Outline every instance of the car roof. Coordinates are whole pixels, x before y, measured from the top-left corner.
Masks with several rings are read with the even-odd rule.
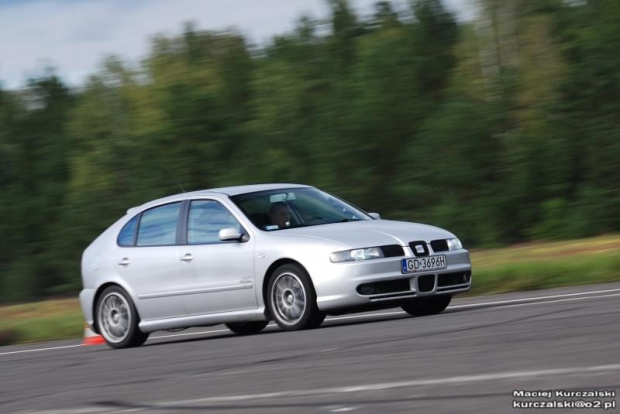
[[[141,205],[133,207],[127,210],[127,214],[131,214],[149,207],[170,202],[185,200],[190,198],[207,196],[220,195],[234,196],[242,194],[264,191],[272,190],[296,188],[310,188],[310,186],[300,184],[284,183],[268,183],[264,184],[260,184],[224,187],[200,190],[176,194],[150,201]]]
[[[284,183],[268,183],[266,184],[259,184],[238,186],[224,187],[213,189],[196,191],[195,193],[201,194],[204,193],[218,193],[225,194],[229,196],[234,196],[242,194],[264,191],[294,188],[306,188],[310,186],[300,184]]]

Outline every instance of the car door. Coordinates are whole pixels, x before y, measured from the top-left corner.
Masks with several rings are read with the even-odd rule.
[[[247,237],[242,241],[228,241],[224,242],[219,239],[219,230],[226,228],[236,228],[242,233],[247,234],[239,222],[229,210],[219,201],[211,199],[191,200],[188,208],[187,223],[186,244],[180,247],[181,277],[190,288],[184,298],[187,314],[193,315],[249,309],[257,308],[253,253],[255,241]]]
[[[119,234],[118,243],[118,249],[115,255],[117,261],[113,265],[138,298],[136,305],[142,320],[176,317],[185,315],[185,309],[182,296],[184,289],[179,280],[180,273],[179,266],[177,239],[177,232],[182,202],[177,202],[156,207],[145,211],[128,222]]]

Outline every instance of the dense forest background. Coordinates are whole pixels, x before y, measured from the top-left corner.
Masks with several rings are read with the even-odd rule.
[[[79,269],[81,252],[96,236],[132,206],[172,193],[219,186],[266,182],[296,182],[314,185],[388,218],[427,222],[451,229],[470,247],[503,245],[537,239],[575,238],[620,231],[620,0],[480,0],[480,13],[474,22],[457,22],[438,0],[414,0],[408,9],[397,9],[388,1],[377,2],[374,16],[358,16],[346,0],[330,0],[331,16],[322,22],[301,15],[295,31],[276,37],[268,45],[254,46],[236,31],[208,32],[187,24],[179,37],[154,37],[148,58],[139,64],[111,58],[83,86],[70,88],[52,71],[32,80],[20,90],[0,90],[0,302],[15,302],[78,292],[81,284]]]

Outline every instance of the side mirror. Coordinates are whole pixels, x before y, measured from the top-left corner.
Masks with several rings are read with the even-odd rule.
[[[380,214],[375,212],[371,212],[370,214],[369,212],[369,216],[371,216],[374,220],[378,220],[381,219]]]
[[[228,228],[224,228],[219,231],[218,236],[221,241],[237,241],[239,242],[244,241],[245,235],[238,230],[237,228],[230,227]]]

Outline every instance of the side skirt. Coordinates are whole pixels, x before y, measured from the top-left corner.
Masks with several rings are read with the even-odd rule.
[[[164,319],[160,319],[144,320],[140,322],[139,327],[142,332],[152,332],[161,330],[213,325],[234,322],[259,321],[268,320],[265,308],[263,308],[217,313],[186,316]]]

